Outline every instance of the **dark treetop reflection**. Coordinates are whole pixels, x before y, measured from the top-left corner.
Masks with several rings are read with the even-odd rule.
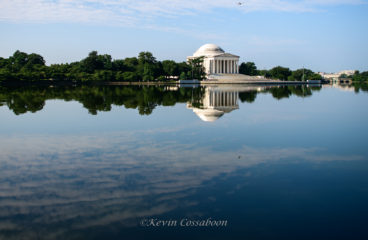
[[[146,239],[159,237],[163,239],[186,239],[190,237],[218,239],[347,239],[365,239],[368,235],[365,225],[368,214],[366,203],[368,199],[368,154],[366,146],[368,111],[363,107],[368,99],[367,95],[331,88],[310,88],[303,86],[264,87],[228,86],[190,89],[186,88],[101,86],[97,87],[14,89],[2,89],[1,100],[11,111],[1,108],[3,123],[0,128],[0,239]],[[138,225],[143,218],[174,219],[227,219],[227,228],[146,228]],[[85,114],[77,118],[68,109],[60,107],[71,103],[49,104],[64,116],[65,126],[51,121],[42,113],[53,112],[52,108],[45,107],[45,101],[53,99],[76,100],[92,113],[102,112],[104,124],[111,128],[100,128],[90,119],[99,117]],[[36,116],[40,118],[29,118],[28,128],[33,128],[33,132],[7,132],[20,126],[22,116]],[[111,105],[137,109],[142,114],[150,114],[156,106],[156,115],[140,116],[135,112],[132,119],[139,124],[130,124],[129,110]],[[47,132],[48,126],[63,128],[63,133]],[[208,124],[200,120],[215,120],[222,116],[218,121]],[[74,131],[85,126],[84,131]],[[339,100],[342,104],[332,105]],[[129,128],[122,129],[127,123]]]
[[[0,88],[0,107],[5,105],[16,114],[22,114],[28,112],[36,112],[43,109],[46,100],[61,99],[67,101],[73,100],[82,103],[85,108],[92,114],[97,114],[98,111],[110,111],[112,105],[123,106],[126,108],[131,108],[138,109],[139,114],[151,114],[155,107],[159,105],[166,106],[173,106],[177,103],[182,103],[189,102],[194,106],[200,107],[201,101],[204,97],[204,88],[181,88],[166,86],[159,87],[151,86],[81,86],[77,87],[28,87],[8,88],[4,87]],[[226,92],[231,91],[239,95],[240,101],[253,102],[259,92],[270,92],[275,99],[287,98],[294,94],[297,96],[304,97],[312,95],[312,90],[319,90],[321,87],[308,87],[300,85],[301,86],[259,87],[240,87],[241,92],[236,86],[218,87],[208,87],[218,92]]]

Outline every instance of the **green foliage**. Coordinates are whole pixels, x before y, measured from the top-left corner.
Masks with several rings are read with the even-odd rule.
[[[239,69],[239,73],[242,74],[253,76],[259,75],[259,71],[258,71],[256,66],[254,62],[250,62],[244,63],[244,62],[240,64]]]
[[[269,72],[272,78],[273,78],[281,80],[287,80],[288,78],[292,73],[289,68],[281,67],[282,66],[279,66],[272,68]]]
[[[14,76],[12,74],[9,70],[5,68],[1,68],[0,71],[0,82],[2,81],[6,81],[13,80]]]
[[[112,62],[111,56],[106,54],[104,55],[98,55],[97,51],[93,51],[89,53],[88,57],[82,60],[81,63],[82,71],[89,73],[93,73],[97,70],[111,70],[113,65]]]
[[[179,67],[177,63],[173,61],[169,60],[166,60],[162,62],[162,66],[163,70],[165,76],[178,76],[179,74]]]
[[[150,52],[141,52],[138,57],[133,57],[129,58],[112,60],[111,56],[107,54],[99,55],[97,51],[90,52],[87,57],[80,61],[68,64],[53,64],[46,67],[43,57],[35,53],[29,54],[19,51],[17,51],[7,59],[0,57],[0,82],[11,81],[40,81],[44,80],[61,81],[86,82],[91,81],[163,81],[168,77],[179,78],[179,74],[184,71],[185,72],[191,71],[191,66],[184,62],[178,63],[170,60],[166,60],[162,62],[158,61]]]
[[[154,80],[155,72],[155,68],[153,64],[146,62],[145,62],[143,66],[143,72],[142,77],[143,81],[152,81]]]
[[[183,72],[186,73],[191,71],[191,67],[188,63],[184,62],[179,63],[177,64],[178,68],[178,73],[182,74],[181,73]],[[188,75],[187,77],[189,77]]]
[[[310,78],[308,77],[311,76],[313,73],[314,72],[308,69],[298,69],[294,71],[293,71],[289,77],[288,76],[288,80],[293,81],[304,81]]]
[[[129,58],[125,58],[124,61],[124,66],[127,68],[125,69],[124,70],[132,72],[137,72],[138,60],[136,57],[133,57]]]
[[[311,80],[319,80],[323,79],[321,75],[316,73],[314,73],[310,76],[309,77],[308,79]]]
[[[164,76],[159,76],[157,79],[157,81],[162,82],[167,80],[168,79]]]
[[[206,78],[206,74],[203,65],[204,57],[202,56],[200,57],[189,59],[188,63],[191,68],[190,70],[191,74],[191,78],[194,79],[202,80]]]
[[[359,71],[355,71],[354,75],[350,77],[352,78],[351,79],[355,82],[367,82],[368,80],[368,71],[367,71],[360,73]]]
[[[260,76],[264,76],[266,78],[271,78],[271,75],[269,71],[267,70],[259,70],[259,74]]]
[[[150,64],[155,64],[157,62],[155,57],[153,57],[152,53],[148,52],[140,52],[138,58],[138,64],[142,64],[143,65],[147,63]]]
[[[187,74],[185,72],[181,72],[179,79],[182,80],[186,80],[187,78]]]
[[[112,81],[114,80],[114,76],[112,71],[110,70],[98,70],[94,72],[93,76],[93,80],[96,81],[106,81],[104,82]]]
[[[131,71],[122,72],[120,71],[116,73],[116,81],[126,81],[130,82],[135,81],[138,79],[136,73],[134,72],[129,72]]]

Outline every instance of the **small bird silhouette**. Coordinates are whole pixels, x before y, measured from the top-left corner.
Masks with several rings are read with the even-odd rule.
[[[244,2],[238,2],[237,4],[240,6],[244,4]]]

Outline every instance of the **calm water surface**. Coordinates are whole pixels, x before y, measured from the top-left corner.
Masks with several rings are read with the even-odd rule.
[[[0,239],[230,239],[368,239],[368,143],[368,99],[367,88],[351,87],[312,87],[216,86],[201,88],[102,86],[98,87],[82,87],[26,88],[0,88]]]

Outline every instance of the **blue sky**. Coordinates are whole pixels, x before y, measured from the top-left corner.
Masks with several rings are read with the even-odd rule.
[[[0,57],[8,57],[17,49],[30,53],[35,52],[43,56],[48,64],[77,61],[85,57],[92,49],[102,53],[111,54],[113,58],[121,58],[137,56],[140,51],[151,51],[158,60],[170,59],[183,61],[204,43],[216,43],[226,51],[240,56],[242,61],[253,61],[261,69],[282,65],[294,69],[305,67],[317,71],[333,72],[346,69],[368,70],[368,33],[366,29],[368,22],[368,0],[254,0],[242,1],[243,5],[237,5],[238,1],[220,0],[207,1],[203,0],[89,0],[0,0]]]

